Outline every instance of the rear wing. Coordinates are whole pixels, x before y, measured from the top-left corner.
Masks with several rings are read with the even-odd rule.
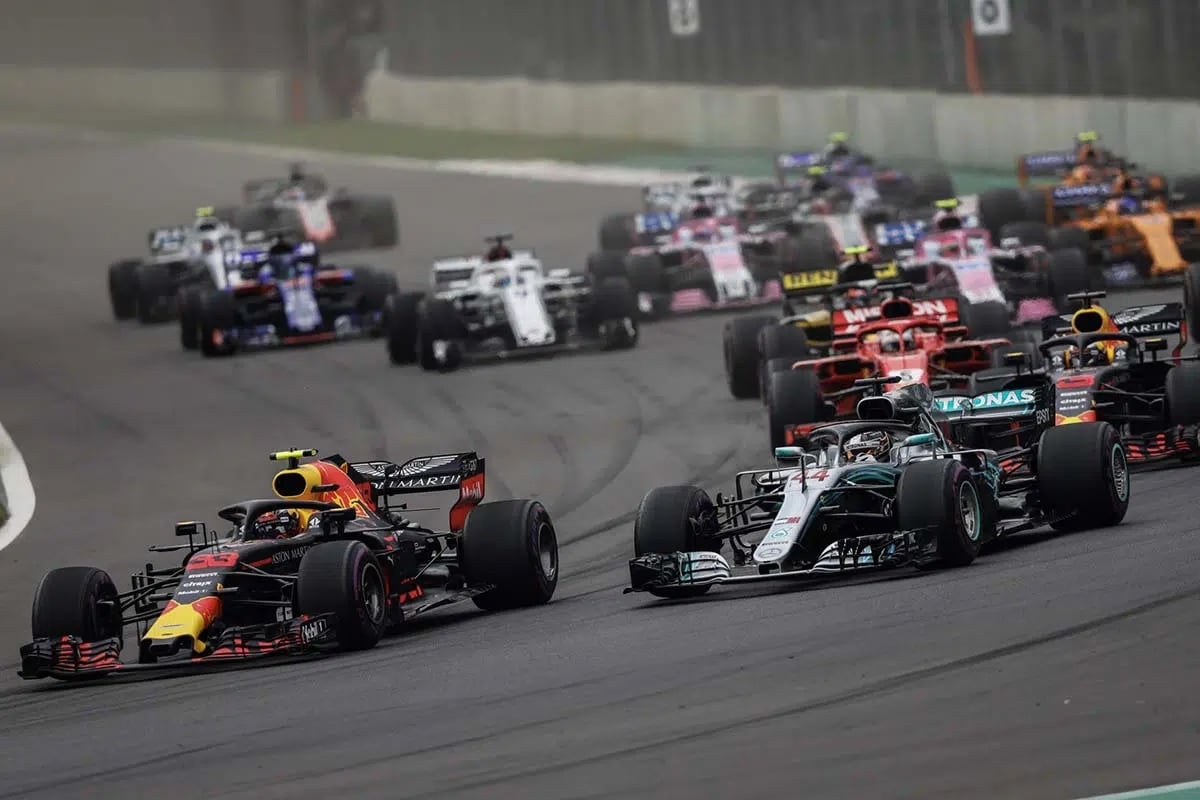
[[[1077,164],[1075,153],[1071,151],[1054,151],[1021,155],[1017,160],[1017,172],[1019,181],[1023,186],[1030,178],[1055,176]]]
[[[809,167],[821,165],[823,161],[823,154],[819,152],[789,152],[777,154],[775,160],[776,171],[780,173],[790,173],[800,171],[806,171]]]
[[[674,205],[684,194],[684,186],[678,182],[646,183],[642,188],[642,195],[644,204],[649,207],[665,206]]]
[[[946,415],[953,421],[977,419],[982,421],[997,418],[1011,418],[1035,415],[1042,400],[1040,390],[1036,388],[1026,387],[994,391],[975,396],[965,395],[943,395],[934,398],[934,409]]]
[[[1105,183],[1070,186],[1055,186],[1050,192],[1050,204],[1056,208],[1071,208],[1095,205],[1103,202],[1111,197],[1112,193],[1110,184]]]
[[[187,226],[172,226],[151,230],[147,236],[148,249],[152,255],[157,256],[180,251],[184,248],[189,231]]]
[[[397,495],[458,490],[459,497],[450,511],[450,531],[462,531],[468,513],[483,500],[485,488],[485,460],[473,451],[417,457],[401,464],[385,461],[352,462],[348,466],[362,481],[370,484],[373,501]]]
[[[655,212],[639,213],[634,216],[634,223],[635,231],[639,234],[660,235],[669,233],[677,227],[680,221],[680,216],[677,212]]]
[[[946,325],[956,325],[960,318],[957,298],[940,298],[938,299],[916,299],[911,301],[912,313],[903,320],[922,319]],[[856,334],[863,326],[882,320],[882,304],[860,308],[839,309],[832,312],[831,319],[834,335],[839,337]]]
[[[785,294],[790,297],[799,297],[826,294],[835,294],[841,289],[853,287],[868,289],[886,289],[884,285],[872,285],[870,281],[893,281],[901,277],[900,267],[893,261],[871,263],[872,276],[864,280],[853,280],[838,269],[831,269],[781,273],[781,286]]]
[[[1183,336],[1185,315],[1183,304],[1179,302],[1145,305],[1126,308],[1110,315],[1119,332],[1141,338],[1157,337],[1177,333]],[[1055,338],[1071,331],[1073,313],[1047,316],[1041,320],[1040,327],[1044,339]]]
[[[928,231],[929,226],[927,222],[916,220],[906,221],[884,222],[875,226],[874,236],[877,246],[887,248],[901,247],[913,244]]]

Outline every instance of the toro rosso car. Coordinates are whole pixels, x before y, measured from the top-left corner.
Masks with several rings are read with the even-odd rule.
[[[135,319],[145,324],[168,321],[178,313],[177,292],[190,287],[224,287],[228,254],[237,252],[241,245],[241,233],[216,217],[212,208],[199,208],[192,224],[154,229],[147,236],[149,255],[146,259],[126,259],[112,264],[108,271],[109,296],[114,316],[117,320]]]
[[[241,249],[228,254],[226,286],[183,294],[180,316],[181,338],[185,350],[197,348],[207,357],[232,355],[240,350],[323,342],[381,334],[383,325],[383,312],[387,297],[395,291],[395,277],[365,267],[345,268],[322,263],[313,242],[294,242],[286,235],[279,235],[248,243]]]
[[[1047,318],[1044,331],[1047,338],[1039,345],[1041,368],[1031,368],[1031,360],[1026,353],[1014,353],[1009,366],[975,373],[966,397],[947,396],[938,400],[946,411],[960,412],[963,424],[973,428],[980,443],[995,447],[1024,447],[1039,428],[1026,428],[1031,422],[1063,427],[1099,421],[1108,423],[1117,431],[1133,465],[1175,459],[1192,460],[1200,451],[1200,365],[1181,355],[1186,339],[1182,307],[1176,303],[1127,308],[1112,314],[1092,302],[1104,293],[1086,293],[1076,297],[1085,305],[1073,314]],[[974,396],[984,392],[1001,393],[1015,400],[1007,407],[980,409]],[[1177,336],[1173,349],[1168,337]]]
[[[877,306],[837,310],[833,314],[834,339],[831,356],[796,361],[789,369],[767,373],[764,399],[767,410],[771,446],[790,444],[818,422],[853,416],[864,387],[859,378],[878,377],[893,379],[901,386],[919,384],[934,388],[966,384],[970,375],[994,364],[994,352],[1011,344],[1007,338],[971,339],[966,327],[959,325],[957,303],[953,298],[919,301],[896,295]]]
[[[432,265],[432,293],[396,293],[388,299],[385,327],[389,357],[393,364],[419,363],[424,370],[454,371],[466,360],[540,355],[589,347],[607,350],[630,349],[637,344],[639,334],[636,298],[627,278],[620,275],[574,275],[565,269],[546,270],[532,251],[509,250],[510,233],[488,238],[491,246],[486,255],[443,259]]]
[[[988,540],[1041,526],[1082,529],[1112,525],[1124,518],[1129,500],[1129,482],[1119,442],[1110,426],[1103,423],[1045,430],[1038,442],[1032,472],[1015,478],[1004,474],[995,451],[955,447],[944,433],[946,419],[935,410],[929,389],[919,384],[859,401],[857,419],[820,426],[795,445],[776,448],[776,465],[737,474],[733,493],[712,498],[697,486],[653,488],[643,499],[634,520],[635,558],[629,562],[631,586],[624,591],[644,591],[667,599],[701,595],[717,584],[811,578],[912,565],[919,568],[970,565]],[[862,388],[883,384],[892,379],[866,379]]]
[[[187,544],[151,547],[152,552],[182,552],[178,566],[148,567],[133,576],[130,590],[121,592],[107,573],[91,566],[52,569],[36,587],[32,617],[33,642],[21,647],[21,677],[77,679],[158,668],[212,665],[257,658],[372,648],[385,634],[401,630],[406,619],[468,598],[485,611],[543,604],[551,599],[559,577],[556,530],[546,510],[534,500],[508,500],[483,504],[484,460],[472,452],[415,458],[402,465],[384,461],[348,463],[338,455],[301,464],[315,449],[275,453],[270,458],[289,462],[271,483],[277,499],[248,500],[217,512],[231,528],[221,537],[199,522],[178,522],[175,531]],[[406,494],[457,491],[447,530],[430,529],[408,519],[389,500]],[[135,631],[133,660],[122,658],[129,629]]]
[[[302,165],[294,164],[286,178],[265,178],[248,181],[243,186],[242,206],[221,208],[217,214],[242,230],[287,230],[319,244],[326,253],[355,249],[392,248],[398,243],[398,230],[394,203],[390,197],[352,194],[345,189],[331,190],[323,177],[305,172]]]

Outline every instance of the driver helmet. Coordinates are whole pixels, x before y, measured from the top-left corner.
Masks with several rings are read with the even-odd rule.
[[[511,259],[513,254],[505,245],[502,241],[497,241],[487,252],[484,259],[489,262],[493,262]]]
[[[848,136],[843,132],[835,132],[830,134],[828,143],[825,149],[825,154],[827,158],[842,158],[852,154],[848,145]]]
[[[856,435],[848,439],[843,446],[844,461],[848,463],[874,463],[885,459],[891,448],[890,438],[885,431],[867,431]]]
[[[288,539],[300,534],[303,529],[301,515],[294,509],[281,509],[262,514],[255,522],[255,538],[262,539]]]
[[[289,181],[293,183],[301,183],[307,176],[302,162],[293,162],[289,167]]]
[[[939,210],[933,215],[932,226],[934,230],[941,231],[962,230],[963,222],[958,212],[959,203],[956,197],[937,201],[936,205]]]
[[[1137,214],[1141,212],[1142,208],[1141,201],[1136,197],[1128,194],[1121,197],[1118,203],[1118,212],[1121,214]]]

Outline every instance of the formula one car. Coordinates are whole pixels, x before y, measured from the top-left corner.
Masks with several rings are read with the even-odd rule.
[[[112,264],[108,271],[109,294],[114,316],[117,320],[136,319],[145,324],[168,321],[178,313],[177,292],[186,287],[203,286],[223,288],[226,275],[225,263],[228,253],[236,252],[241,246],[241,233],[216,217],[212,208],[199,208],[192,224],[155,229],[148,234],[149,257],[145,259],[125,259]]]
[[[205,357],[228,356],[241,350],[320,342],[382,335],[384,305],[396,288],[394,276],[365,267],[340,267],[321,262],[314,242],[292,240],[290,232],[277,232],[246,242],[240,250],[229,254],[227,282],[222,288],[209,287],[181,294],[181,341],[185,349],[199,348]]]
[[[898,294],[906,287],[902,284],[892,286],[893,296],[874,307],[841,309],[832,314],[835,336],[829,357],[797,360],[788,368],[766,372],[764,398],[772,447],[792,443],[818,422],[852,416],[863,393],[859,378],[876,377],[894,378],[899,385],[919,384],[935,388],[966,385],[971,375],[995,364],[996,352],[1013,344],[1008,338],[971,339],[968,329],[958,323],[958,302],[952,298],[920,302]]]
[[[350,194],[346,189],[331,190],[323,177],[305,172],[303,165],[293,164],[287,178],[264,178],[247,181],[243,187],[242,206],[221,207],[216,214],[242,230],[288,230],[320,245],[325,253],[345,250],[394,247],[399,239],[394,201],[388,196]]]
[[[1045,186],[1048,179],[1049,185],[1073,186],[1112,181],[1135,166],[1127,159],[1102,146],[1098,135],[1093,130],[1078,133],[1074,146],[1069,150],[1034,153],[1018,156],[1016,170],[1020,187]],[[1166,194],[1167,183],[1164,175],[1151,174],[1144,177],[1147,187],[1154,196],[1162,196]],[[1040,192],[1034,192],[1030,196],[1036,198]]]
[[[653,245],[660,235],[669,233],[687,213],[689,207],[701,203],[707,206],[727,210],[732,206],[733,179],[729,176],[717,175],[703,167],[697,167],[695,176],[687,182],[664,182],[647,184],[642,187],[642,211],[610,214],[601,221],[598,230],[598,243],[601,252],[625,253],[636,247]]]
[[[586,347],[610,350],[632,348],[637,344],[639,334],[636,295],[625,276],[572,275],[567,269],[546,270],[532,251],[512,251],[506,246],[512,234],[501,234],[488,238],[491,247],[486,255],[442,259],[434,263],[431,276],[433,293],[394,293],[388,300],[385,328],[389,358],[393,364],[419,363],[424,370],[453,371],[469,358],[528,356]]]
[[[179,567],[148,568],[132,576],[132,590],[120,593],[107,573],[91,566],[52,569],[36,588],[32,617],[33,642],[20,648],[22,678],[81,679],[150,669],[212,665],[264,657],[371,648],[386,634],[402,630],[407,619],[467,598],[486,611],[544,604],[551,599],[558,581],[558,548],[553,524],[545,508],[534,500],[507,500],[484,504],[484,459],[471,452],[415,458],[401,465],[383,461],[348,463],[338,455],[303,464],[298,459],[316,454],[315,449],[275,453],[270,458],[289,462],[271,482],[278,499],[249,500],[223,508],[217,515],[233,526],[223,538],[200,522],[178,522],[174,532],[188,543],[150,548],[154,552],[183,551]],[[430,529],[403,517],[404,505],[389,505],[399,495],[457,490],[447,530]],[[137,629],[137,662],[121,660],[127,627]]]
[[[1071,315],[1049,317],[1044,324],[1046,339],[1039,346],[1046,367],[1031,370],[1026,355],[1017,353],[1012,366],[977,372],[968,388],[968,395],[988,392],[1015,396],[1021,401],[987,414],[978,413],[976,399],[949,395],[937,401],[947,413],[970,407],[960,421],[973,429],[973,441],[983,446],[1025,447],[1036,429],[1023,429],[1021,423],[1030,420],[1058,427],[1098,421],[1111,423],[1125,446],[1131,465],[1174,459],[1193,460],[1200,451],[1200,364],[1181,354],[1185,339],[1182,307],[1177,303],[1126,308],[1111,315],[1093,301],[1105,295],[1100,291],[1075,297],[1085,305]],[[1160,358],[1171,346],[1167,336],[1179,334],[1170,356]]]
[[[735,216],[719,214],[720,208],[698,207],[688,219],[668,218],[669,227],[658,233],[655,244],[634,247],[626,254],[612,252],[591,254],[588,260],[588,271],[601,277],[626,276],[637,293],[637,308],[643,320],[652,320],[675,314],[770,304],[780,301],[778,249],[788,234],[782,230],[746,229]]]
[[[1083,529],[1117,524],[1127,512],[1130,486],[1122,448],[1111,427],[1101,422],[1043,431],[1029,460],[1030,473],[1017,477],[1004,474],[994,450],[956,448],[943,433],[944,420],[933,407],[929,388],[917,384],[858,402],[858,419],[819,426],[797,445],[776,448],[776,466],[738,473],[731,497],[718,494],[715,502],[698,486],[674,486],[652,489],[641,502],[634,524],[635,557],[629,562],[631,591],[645,591],[665,599],[700,596],[716,584],[811,578],[902,566],[966,566],[974,561],[986,541],[1049,524],[1054,528]],[[866,379],[858,388],[866,390],[893,379]]]
[[[875,231],[875,240],[884,254],[894,255],[905,280],[929,292],[957,294],[971,304],[978,320],[986,316],[999,334],[1011,323],[1036,322],[1055,311],[1068,308],[1066,296],[1090,289],[1087,264],[1074,246],[1048,251],[1043,241],[1022,242],[1022,227],[1010,225],[1001,232],[1019,234],[1006,236],[996,248],[988,230],[979,226],[977,216],[960,213],[958,199],[952,198],[938,201],[939,212],[929,222],[916,220],[879,224]]]
[[[880,165],[871,157],[847,146],[845,134],[834,133],[826,150],[814,152],[791,152],[778,154],[774,162],[778,186],[800,189],[811,199],[820,197],[838,209],[862,214],[868,225],[899,217],[903,211],[916,208],[929,208],[938,198],[954,195],[952,178],[944,172],[908,175],[896,169]]]

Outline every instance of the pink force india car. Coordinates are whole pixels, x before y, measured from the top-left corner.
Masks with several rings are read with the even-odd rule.
[[[781,302],[779,249],[787,233],[747,223],[730,213],[712,213],[704,209],[693,209],[687,218],[675,212],[642,213],[635,218],[638,233],[653,235],[655,243],[635,246],[627,252],[599,252],[588,257],[588,272],[599,278],[617,274],[627,275],[637,294],[639,311],[643,319],[652,320],[675,314],[758,306]]]

